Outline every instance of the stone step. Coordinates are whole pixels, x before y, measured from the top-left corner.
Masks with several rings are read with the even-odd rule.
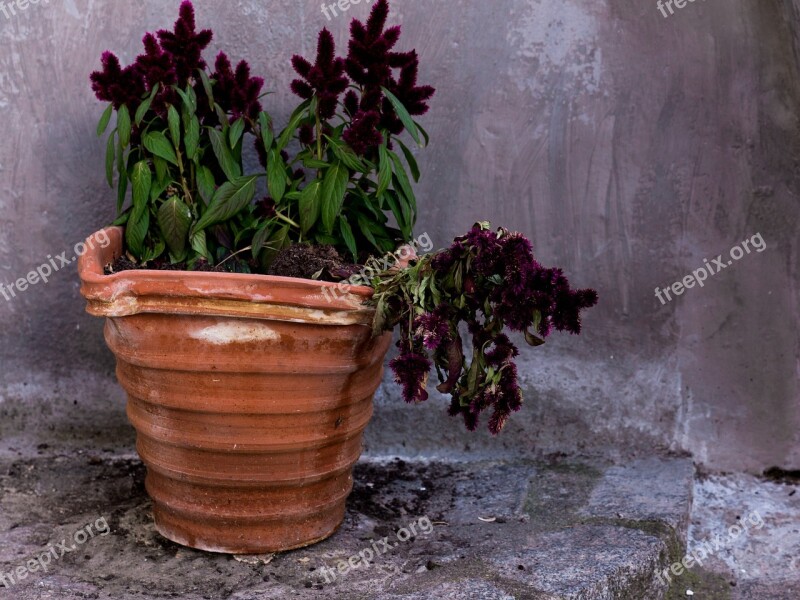
[[[690,459],[650,458],[631,461],[627,466],[612,466],[575,458],[538,462],[489,461],[458,463],[369,459],[359,463],[345,521],[337,534],[313,547],[271,556],[233,558],[186,549],[161,538],[152,527],[149,502],[143,488],[144,470],[138,460],[64,456],[0,461],[0,573],[10,573],[86,525],[105,517],[112,534],[92,538],[75,550],[52,562],[47,571],[30,572],[9,591],[0,585],[0,596],[28,600],[50,598],[165,598],[259,600],[267,598],[440,599],[655,600],[665,598],[669,584],[661,573],[682,556],[691,509],[694,470]]]

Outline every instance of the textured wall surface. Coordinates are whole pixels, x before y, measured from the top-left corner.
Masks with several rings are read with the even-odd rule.
[[[425,407],[405,407],[393,385],[383,386],[368,437],[370,451],[439,454],[454,450],[514,452],[599,451],[622,455],[656,448],[690,452],[709,468],[759,470],[773,465],[800,469],[798,205],[800,1],[794,0],[713,0],[691,3],[665,19],[653,3],[636,0],[493,0],[394,0],[394,19],[405,25],[404,45],[417,47],[422,56],[422,79],[440,89],[425,123],[434,140],[421,154],[425,173],[419,191],[423,211],[417,232],[427,231],[439,247],[480,218],[530,234],[541,262],[563,265],[575,285],[598,288],[602,304],[589,313],[581,338],[557,337],[521,357],[527,405],[498,439],[466,434],[444,414],[445,400],[434,395]],[[43,0],[8,18],[0,11],[0,283],[12,282],[73,245],[112,218],[113,203],[102,173],[103,144],[93,133],[101,109],[86,83],[103,50],[113,47],[127,62],[137,55],[142,33],[174,22],[178,1]],[[4,453],[30,445],[130,439],[110,354],[103,345],[100,322],[84,315],[73,264],[8,302],[0,296],[0,428]],[[313,51],[315,31],[327,24],[343,43],[349,18],[368,14],[366,1],[328,22],[316,0],[196,0],[199,23],[216,29],[215,47],[249,59],[272,91],[267,107],[280,122],[291,110],[289,56]],[[664,288],[760,232],[767,250],[752,253],[664,306],[653,296],[656,286]]]

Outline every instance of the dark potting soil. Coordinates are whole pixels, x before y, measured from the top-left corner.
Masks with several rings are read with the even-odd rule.
[[[289,247],[279,252],[273,262],[268,273],[270,275],[338,282],[348,278],[361,270],[361,266],[348,263],[343,259],[334,247],[328,245],[316,246],[297,244]]]

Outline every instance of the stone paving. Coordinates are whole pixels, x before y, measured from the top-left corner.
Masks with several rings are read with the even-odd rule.
[[[333,537],[312,547],[276,555],[236,557],[194,551],[165,540],[155,532],[143,483],[144,469],[134,456],[82,455],[50,455],[43,449],[40,456],[0,459],[0,575],[26,576],[9,587],[0,586],[0,598],[12,600],[165,598],[253,600],[287,598],[375,599],[384,600],[440,599],[655,600],[693,597],[726,600],[756,598],[797,600],[798,512],[798,497],[790,483],[773,483],[745,477],[696,477],[689,458],[643,458],[618,466],[597,460],[560,457],[540,461],[408,462],[397,459],[365,459],[358,465],[345,523]],[[700,542],[759,509],[764,525],[681,576],[664,577],[662,573]],[[87,524],[96,524],[92,535],[46,568],[27,569],[28,560],[71,540]]]
[[[310,548],[273,556],[235,557],[193,551],[164,540],[154,530],[143,485],[144,470],[136,458],[43,457],[3,463],[0,527],[0,572],[10,573],[86,525],[104,519],[111,533],[94,536],[48,566],[47,572],[29,572],[10,589],[0,588],[1,596],[21,600],[55,598],[145,598],[236,599],[277,598],[577,598],[646,597],[657,590],[656,569],[667,565],[667,555],[689,514],[693,469],[686,459],[646,461],[623,470],[585,462],[560,461],[548,462],[409,463],[398,460],[361,462],[355,473],[355,487],[343,527],[331,538]],[[642,485],[641,495],[614,499],[612,513],[609,495],[628,473]],[[370,549],[374,555],[370,565],[339,570],[346,560]],[[656,521],[641,500],[647,495],[666,508],[664,521]],[[645,470],[653,475],[648,481],[640,477]]]

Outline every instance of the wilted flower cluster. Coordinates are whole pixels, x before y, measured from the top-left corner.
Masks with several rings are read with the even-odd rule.
[[[523,332],[528,343],[538,346],[553,329],[578,334],[581,329],[581,311],[598,303],[595,290],[573,290],[560,269],[545,268],[534,259],[530,243],[523,235],[502,229],[493,232],[487,224],[477,224],[466,235],[456,239],[450,248],[422,259],[409,269],[380,278],[376,286],[377,317],[376,330],[400,325],[399,356],[390,364],[408,402],[419,402],[427,399],[426,384],[430,368],[435,365],[442,381],[437,390],[453,395],[449,414],[462,416],[468,429],[476,430],[482,411],[491,410],[488,427],[493,434],[499,433],[511,413],[520,409],[523,400],[514,360],[519,351],[503,330]],[[459,327],[463,322],[470,335],[473,352],[471,362],[465,360]]]
[[[366,23],[353,19],[346,58],[336,58],[333,38],[326,28],[320,34],[315,65],[297,55],[292,60],[293,68],[302,77],[293,82],[292,91],[303,99],[317,96],[319,116],[324,122],[334,117],[340,99],[349,120],[342,137],[358,155],[366,155],[384,142],[384,131],[394,135],[400,135],[405,128],[394,107],[383,91],[385,87],[403,104],[411,116],[424,115],[428,110],[427,102],[436,92],[431,86],[417,86],[419,60],[416,51],[402,52],[393,51],[401,36],[401,28],[397,26],[385,29],[390,7],[387,0],[378,0]],[[351,89],[342,97],[350,84],[357,89]]]
[[[175,23],[173,31],[159,30],[156,34],[148,33],[143,38],[144,52],[129,66],[122,68],[119,59],[112,52],[105,52],[101,58],[102,70],[91,73],[92,88],[99,100],[113,103],[115,110],[125,106],[132,115],[157,84],[159,90],[151,105],[151,110],[163,117],[167,105],[175,105],[179,99],[175,87],[185,91],[188,85],[197,89],[199,98],[205,97],[198,79],[198,71],[207,69],[207,64],[203,57],[203,52],[211,42],[213,35],[212,31],[207,29],[196,31],[195,15],[192,3],[187,0],[180,5],[179,18]],[[217,81],[214,91],[214,99],[224,112],[231,114],[234,119],[244,116],[254,120],[262,108],[258,100],[263,84],[263,79],[250,77],[250,68],[243,60],[234,72],[227,57],[222,53],[217,57],[216,70],[210,77]],[[215,118],[215,112],[208,102],[201,102],[198,108],[200,116]]]

